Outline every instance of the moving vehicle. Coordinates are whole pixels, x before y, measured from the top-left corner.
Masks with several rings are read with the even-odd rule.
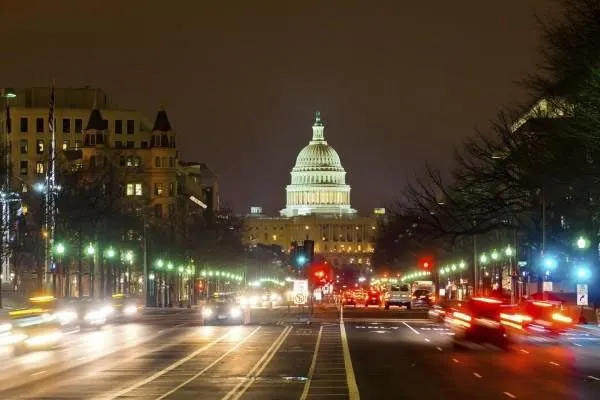
[[[418,289],[413,292],[411,302],[411,308],[429,308],[433,305],[434,299],[430,291],[422,289]]]
[[[399,285],[391,285],[389,289],[384,296],[384,303],[385,309],[389,309],[391,305],[392,306],[405,306],[409,309],[411,309],[411,293],[409,285],[405,284]]]
[[[375,305],[379,307],[380,307],[382,303],[381,299],[381,295],[379,291],[374,290],[370,290],[367,294],[367,296],[365,300],[365,307],[369,307],[371,305]]]
[[[342,295],[341,302],[342,303],[342,307],[348,306],[352,306],[356,307],[357,303],[354,292],[350,290],[346,290]]]
[[[48,350],[57,346],[62,336],[62,330],[60,325],[52,314],[47,313],[41,308],[36,307],[10,311],[7,318],[3,318],[0,322],[0,344],[4,346],[11,346],[16,354],[20,354],[26,352],[36,350]]]
[[[109,319],[119,320],[124,321],[122,320],[128,321],[136,319],[140,317],[142,309],[141,303],[138,298],[129,297],[123,294],[113,294],[112,296],[111,303],[112,311]]]
[[[111,304],[105,303],[87,298],[82,299],[67,299],[57,303],[55,314],[57,320],[65,330],[86,329],[98,329],[107,323],[110,316],[114,310]]]
[[[445,322],[454,334],[454,344],[460,344],[464,342],[487,343],[494,344],[501,348],[506,349],[509,344],[509,339],[507,330],[505,324],[501,323],[501,314],[503,314],[502,302],[496,299],[483,297],[476,297],[461,303],[455,307],[448,309],[445,316]]]
[[[229,293],[215,293],[209,300],[206,305],[202,309],[202,316],[205,324],[225,323],[244,324],[244,313],[241,307],[236,301],[236,295]]]
[[[574,322],[572,318],[566,314],[562,302],[558,301],[545,301],[532,300],[522,302],[512,314],[504,313],[502,315],[504,325],[518,332],[523,332],[538,335],[543,335],[556,336],[564,332],[574,326]]]

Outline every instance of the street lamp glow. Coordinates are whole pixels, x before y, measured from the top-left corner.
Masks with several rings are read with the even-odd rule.
[[[167,268],[168,270],[172,270],[173,268],[173,264],[170,262],[167,263]]]
[[[164,265],[164,261],[162,259],[158,259],[156,262],[157,269],[158,267],[159,269],[163,267]]]
[[[58,243],[56,247],[56,253],[60,255],[63,255],[65,251],[65,247],[62,243]]]
[[[116,254],[116,252],[112,247],[107,250],[107,257],[110,258],[114,258]]]
[[[184,271],[184,267],[182,266],[180,266],[178,270],[179,270],[179,273],[183,273]]]
[[[451,267],[452,271],[455,271],[456,270],[456,266],[454,263]]]
[[[513,250],[510,246],[509,244],[505,250],[505,255],[509,257],[513,255],[514,251]]]
[[[205,277],[207,275],[207,271],[206,270],[202,270],[201,273],[201,275]]]
[[[548,257],[545,257],[543,262],[545,267],[548,269],[552,269],[556,267],[557,263],[555,259],[551,257],[547,256]]]
[[[133,252],[131,251],[129,251],[127,252],[125,257],[128,262],[132,262],[133,260]]]
[[[484,252],[480,257],[480,262],[484,264],[487,263],[488,259],[486,254]]]
[[[577,277],[582,280],[588,279],[590,276],[591,275],[589,269],[585,267],[579,267],[577,271]]]
[[[94,255],[95,251],[95,249],[92,244],[93,243],[90,243],[87,248],[87,254],[91,256]]]
[[[493,260],[497,260],[499,257],[499,255],[497,251],[495,250],[494,250],[491,255],[491,256]]]
[[[34,185],[34,190],[40,193],[41,193],[45,192],[45,185],[43,183],[39,182],[35,184]]]
[[[459,265],[461,269],[465,269],[466,267],[466,263],[463,261],[462,260],[459,264]]]
[[[580,249],[584,249],[588,247],[588,241],[582,236],[580,236],[577,241],[577,247]]]

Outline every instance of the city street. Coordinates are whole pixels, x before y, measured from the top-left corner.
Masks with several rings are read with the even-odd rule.
[[[422,311],[366,309],[344,309],[342,325],[339,314],[334,308],[316,309],[312,318],[282,309],[253,311],[253,322],[245,326],[202,326],[195,312],[187,310],[148,314],[135,323],[108,325],[97,331],[75,333],[65,337],[62,348],[17,356],[5,355],[0,368],[0,398],[61,399],[65,398],[108,399],[122,398],[171,399],[298,399],[353,398],[376,399],[380,397],[437,399],[442,398],[533,398],[556,399],[573,398],[588,399],[600,397],[600,339],[593,331],[575,330],[555,341],[532,338],[515,343],[509,352],[489,346],[453,347],[450,332],[443,326],[429,322]]]

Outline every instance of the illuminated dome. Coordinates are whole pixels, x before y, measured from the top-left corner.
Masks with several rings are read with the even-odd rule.
[[[291,184],[286,187],[287,197],[286,208],[280,211],[281,215],[289,217],[299,215],[322,214],[355,214],[356,210],[350,208],[350,186],[345,184],[345,177],[346,173],[342,165],[338,153],[327,142],[324,137],[324,127],[320,117],[320,113],[317,111],[312,129],[313,133],[312,140],[301,150],[296,159],[296,163],[291,172]]]

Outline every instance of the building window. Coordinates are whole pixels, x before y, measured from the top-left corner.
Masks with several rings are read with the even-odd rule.
[[[168,195],[170,196],[174,196],[174,183],[170,182],[172,183],[169,183],[168,188]]]
[[[142,141],[141,144],[141,148],[143,149],[147,149],[148,147],[148,142],[146,141]]]
[[[139,157],[127,157],[127,167],[140,167],[141,163],[141,158]]]
[[[277,241],[277,235],[275,234],[272,235],[272,240],[275,241]]]
[[[20,120],[20,132],[23,133],[27,133],[29,129],[28,126],[29,119],[26,117],[21,117]]]
[[[126,186],[126,195],[129,196],[142,196],[142,184],[140,183],[127,183]]]
[[[39,133],[43,133],[44,131],[44,119],[43,117],[40,117],[36,118],[36,132]]]
[[[63,133],[71,133],[71,120],[67,118],[63,118],[62,121],[62,127]]]
[[[75,121],[75,133],[81,133],[83,129],[83,119],[80,118],[76,118]]]
[[[135,126],[135,121],[133,120],[127,120],[127,127],[126,125],[127,130],[127,134],[134,134]]]
[[[123,141],[115,141],[115,148],[121,148],[123,147],[122,142]]]
[[[63,139],[62,150],[65,151],[69,149],[69,147],[70,141],[65,139],[64,141]]]
[[[121,120],[115,120],[114,128],[115,132],[115,134],[122,134],[123,132],[123,121]]]
[[[44,140],[40,139],[39,138],[36,142],[36,150],[37,154],[41,154],[44,153]]]
[[[156,156],[158,157],[155,157],[155,166],[156,168],[160,168],[160,157]]]
[[[163,215],[162,210],[162,204],[155,204],[154,207],[154,211],[155,217],[160,218],[162,218]]]
[[[130,149],[134,148],[134,142],[132,141],[127,141],[127,148]]]
[[[36,173],[42,175],[40,174],[44,174],[44,163],[41,161],[37,161],[36,164]]]
[[[154,186],[154,194],[157,196],[162,196],[164,193],[164,185],[161,183],[155,183]]]
[[[20,142],[20,153],[23,154],[27,154],[28,152],[28,140],[26,139],[21,139]]]
[[[24,176],[28,175],[28,161],[21,161],[20,164],[20,175]]]

